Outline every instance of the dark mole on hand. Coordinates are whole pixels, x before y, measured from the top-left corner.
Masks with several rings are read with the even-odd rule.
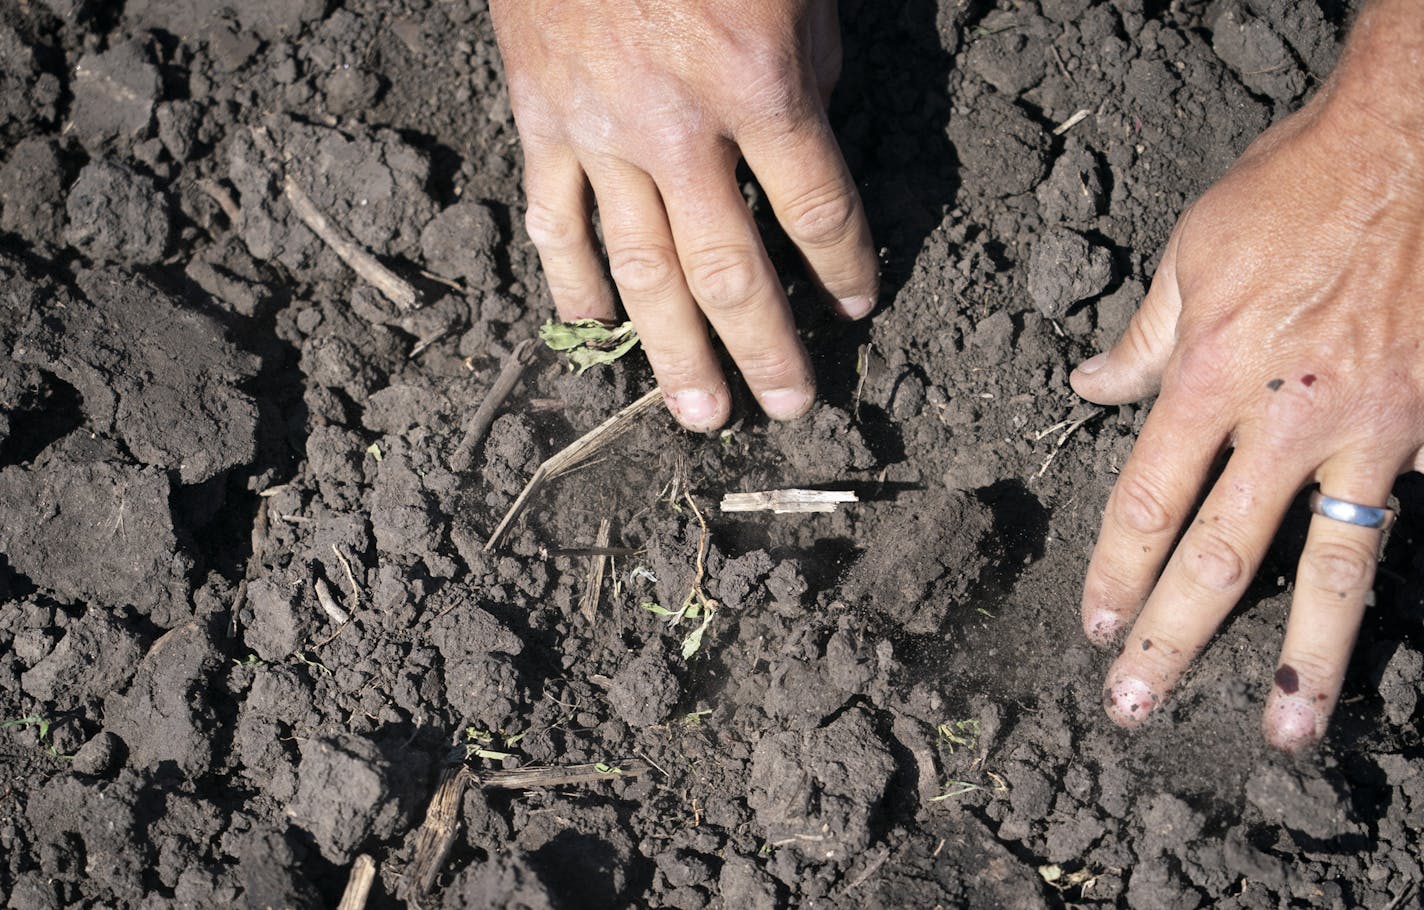
[[[1274,674],[1274,681],[1276,685],[1283,693],[1288,695],[1296,693],[1299,688],[1298,674],[1294,668],[1288,665],[1281,665]]]
[[[1151,649],[1153,643],[1148,639],[1143,639],[1141,646],[1142,650],[1146,651]]]
[[[1270,380],[1267,384],[1267,387],[1272,391],[1278,391],[1283,385],[1285,380],[1278,378]]]
[[[1317,378],[1314,374],[1307,374],[1301,378],[1301,383],[1308,388],[1314,384]]]

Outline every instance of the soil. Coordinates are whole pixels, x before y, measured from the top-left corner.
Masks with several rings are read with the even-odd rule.
[[[379,863],[370,907],[864,906],[1228,908],[1393,906],[1423,876],[1424,760],[1417,709],[1424,662],[1424,483],[1409,477],[1336,722],[1319,754],[1295,762],[1266,750],[1258,733],[1304,526],[1298,509],[1245,602],[1158,717],[1136,734],[1113,728],[1098,705],[1106,661],[1080,635],[1076,599],[1102,505],[1147,408],[1090,409],[1066,385],[1069,366],[1117,337],[1141,297],[1175,217],[1265,126],[1290,112],[1330,71],[1352,9],[1336,0],[936,0],[842,2],[847,57],[833,117],[881,245],[886,295],[873,320],[849,326],[828,316],[764,205],[753,202],[818,365],[823,401],[807,420],[770,426],[744,396],[724,433],[689,435],[659,410],[586,467],[553,481],[494,553],[482,545],[538,463],[651,387],[639,356],[575,376],[547,352],[531,366],[466,473],[449,460],[505,359],[552,311],[523,223],[517,139],[483,0],[127,0],[0,0],[0,526],[0,720],[0,802],[0,903],[10,907],[333,907],[359,853]],[[473,768],[646,761],[649,773],[552,788],[465,791],[454,844],[429,895],[411,892],[416,832],[447,763],[467,758]],[[263,142],[332,222],[420,289],[424,306],[398,314],[291,212]],[[827,515],[720,514],[722,493],[795,486],[856,490],[862,502]],[[690,658],[683,643],[702,618],[672,624],[643,604],[678,610],[696,584],[717,606]],[[591,617],[580,608],[601,519],[618,549]],[[350,621],[322,607],[318,582]]]

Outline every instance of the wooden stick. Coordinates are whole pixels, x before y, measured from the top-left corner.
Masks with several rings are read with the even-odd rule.
[[[475,452],[487,434],[499,410],[518,384],[526,367],[532,362],[536,343],[535,339],[525,339],[516,345],[505,360],[495,381],[478,408],[466,423],[462,440],[451,458],[451,469],[459,474],[468,471],[472,464]]]
[[[605,552],[600,552],[592,558],[584,592],[580,604],[580,611],[586,621],[593,624],[609,559]],[[610,540],[611,524],[609,518],[602,518],[595,539],[595,550],[606,550]]]
[[[366,905],[376,872],[376,864],[369,855],[361,854],[354,860],[347,886],[336,910],[364,910]]]
[[[527,505],[529,500],[546,482],[572,469],[628,430],[640,415],[662,401],[662,391],[655,388],[541,464],[509,509],[484,546],[486,552],[492,551]]]
[[[332,223],[320,212],[307,194],[290,176],[285,175],[283,185],[283,192],[294,213],[351,268],[364,280],[376,288],[402,312],[407,312],[418,307],[419,299],[414,288],[396,275],[363,248],[340,227]]]
[[[771,511],[777,514],[792,513],[834,512],[839,504],[859,502],[855,491],[821,491],[801,489],[784,489],[769,491],[725,494],[721,503],[721,511],[727,512]]]

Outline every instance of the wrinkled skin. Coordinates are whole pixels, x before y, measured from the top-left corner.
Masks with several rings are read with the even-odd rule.
[[[1373,6],[1333,82],[1304,109],[1261,136],[1230,171],[1183,215],[1173,233],[1146,299],[1119,344],[1078,367],[1071,384],[1085,398],[1109,405],[1161,393],[1111,494],[1085,583],[1082,618],[1089,637],[1105,647],[1127,638],[1106,682],[1105,709],[1120,725],[1137,726],[1158,706],[1244,593],[1294,497],[1311,482],[1329,496],[1369,506],[1384,506],[1398,474],[1424,465],[1424,133],[1420,95],[1394,92],[1424,83],[1419,61],[1398,36],[1410,34],[1411,0]],[[1335,706],[1378,561],[1381,532],[1313,516],[1299,566],[1287,630],[1263,720],[1265,735],[1278,748],[1297,752],[1319,741]],[[1229,447],[1229,461],[1196,514],[1191,513],[1212,466]],[[1413,53],[1424,46],[1415,22]],[[1383,63],[1402,48],[1405,60]]]
[[[673,414],[690,429],[712,430],[726,422],[732,402],[706,327],[710,323],[770,417],[793,419],[812,407],[815,391],[813,374],[784,295],[735,178],[737,163],[745,157],[782,224],[838,313],[851,319],[870,313],[878,290],[878,266],[858,193],[825,117],[825,104],[840,69],[840,43],[834,0],[493,0],[491,5],[525,157],[528,233],[538,249],[560,318],[614,319],[616,305],[590,219],[590,185],[597,202],[609,270]]]

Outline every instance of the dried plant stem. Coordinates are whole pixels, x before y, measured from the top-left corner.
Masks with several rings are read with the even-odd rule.
[[[503,363],[493,385],[479,406],[466,423],[461,441],[451,458],[451,469],[458,473],[463,473],[471,467],[476,450],[487,434],[499,410],[518,384],[526,367],[532,361],[536,343],[534,339],[526,339],[515,346]]]
[[[627,431],[639,416],[662,401],[662,392],[655,388],[541,464],[509,509],[484,546],[486,552],[492,552],[527,505],[531,497],[548,481],[574,468]]]
[[[376,288],[403,313],[415,309],[419,302],[415,289],[396,275],[350,237],[344,229],[330,221],[315,205],[307,194],[289,175],[285,175],[283,185],[283,193],[294,213],[354,271],[364,280]]]
[[[347,886],[336,910],[364,910],[367,903],[376,872],[376,864],[368,854],[360,854],[353,863]]]

